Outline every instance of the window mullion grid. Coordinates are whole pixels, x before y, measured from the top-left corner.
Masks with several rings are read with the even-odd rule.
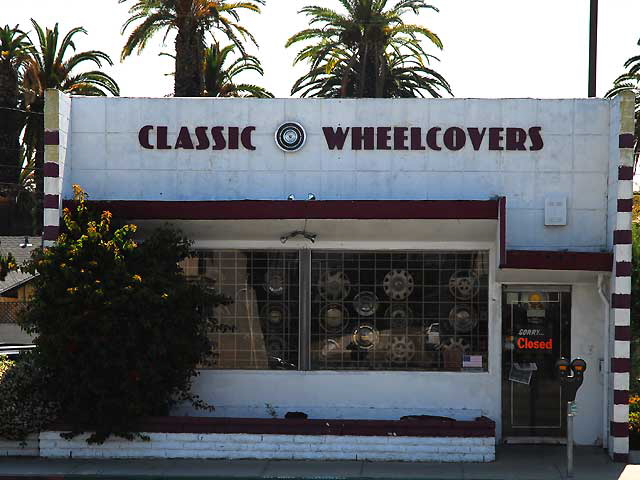
[[[299,370],[304,371],[310,370],[311,321],[311,250],[304,249],[299,251],[299,290],[300,294],[299,313]]]

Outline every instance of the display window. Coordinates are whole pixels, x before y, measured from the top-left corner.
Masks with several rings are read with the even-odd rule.
[[[202,251],[182,264],[187,277],[207,282],[230,299],[232,303],[204,313],[211,316],[213,328],[210,334],[213,346],[211,360],[201,368],[233,369],[467,371],[486,371],[488,367],[488,252],[480,251],[440,252],[290,251]]]
[[[210,318],[212,326],[209,336],[212,343],[212,352],[206,363],[200,368],[225,369],[297,369],[299,354],[299,254],[294,251],[199,251],[194,257],[186,259],[181,266],[187,278],[205,282],[229,299],[229,304],[220,306],[204,314]]]

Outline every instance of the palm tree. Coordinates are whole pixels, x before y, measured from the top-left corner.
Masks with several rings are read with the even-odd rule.
[[[46,89],[55,88],[70,94],[94,96],[119,95],[119,88],[115,80],[107,74],[99,70],[104,64],[113,65],[111,58],[104,52],[97,50],[76,52],[73,37],[79,33],[87,33],[83,27],[72,28],[61,40],[57,22],[53,29],[44,29],[32,18],[32,23],[37,35],[37,45],[32,42],[34,46],[24,72],[23,85],[25,103],[29,111],[25,133],[25,142],[28,148],[27,157],[35,153],[35,184],[39,204],[41,204],[44,187],[43,169],[44,163],[44,94]],[[77,67],[87,62],[94,63],[99,69],[76,73]]]
[[[286,43],[287,47],[304,42],[315,42],[302,47],[293,63],[305,61],[310,63],[310,71],[295,83],[291,93],[302,91],[307,95],[322,96],[327,92],[337,97],[336,82],[340,85],[340,96],[369,97],[402,96],[408,94],[418,96],[422,90],[433,96],[440,96],[440,88],[450,94],[450,86],[442,76],[428,67],[429,61],[435,57],[426,53],[421,41],[425,39],[441,50],[443,46],[438,36],[425,27],[404,23],[403,16],[409,12],[417,14],[424,10],[438,10],[424,0],[399,0],[391,7],[387,9],[388,0],[339,0],[347,13],[341,13],[321,6],[306,6],[299,11],[310,17],[310,27],[292,36]],[[407,71],[416,67],[421,71],[411,78]],[[391,75],[399,75],[404,78],[387,78]]]
[[[17,185],[21,170],[20,141],[20,135],[24,122],[24,114],[19,108],[19,98],[22,69],[29,57],[31,46],[26,34],[16,26],[12,28],[7,25],[0,29],[0,194],[4,196]]]
[[[239,11],[247,10],[259,13],[264,0],[229,1],[225,0],[139,0],[129,9],[130,17],[123,26],[122,33],[133,23],[141,21],[130,34],[122,51],[121,58],[126,59],[135,49],[139,54],[153,35],[160,31],[165,31],[165,39],[170,30],[176,30],[175,47],[175,83],[174,90],[175,96],[201,96],[204,89],[204,78],[202,69],[205,46],[205,34],[213,29],[218,29],[225,35],[245,54],[242,40],[249,39],[256,45],[255,39],[248,30],[239,23]],[[129,0],[119,0],[120,4]]]
[[[215,43],[204,51],[204,96],[213,97],[241,97],[274,98],[273,94],[262,87],[253,84],[239,83],[234,82],[235,77],[246,71],[253,71],[262,76],[264,72],[260,64],[259,59],[251,55],[240,56],[227,65],[227,61],[235,50],[236,45],[230,45],[220,48],[219,43]]]
[[[386,55],[386,70],[382,87],[382,98],[425,98],[425,92],[436,98],[441,97],[439,87],[450,93],[450,87],[447,81],[437,72],[416,60],[412,55],[399,53],[392,51]],[[359,65],[356,63],[349,63],[349,58],[330,64],[322,64],[296,81],[292,89],[292,94],[299,93],[303,97],[339,98],[344,97],[352,98],[358,96],[357,85],[353,82],[344,81],[357,76]],[[350,69],[347,73],[346,69]]]
[[[614,82],[614,86],[606,93],[606,97],[611,98],[623,91],[630,91],[634,93],[635,97],[635,145],[634,174],[636,169],[640,155],[640,55],[634,55],[625,62],[624,67],[629,70],[617,78]],[[638,46],[640,46],[640,40],[638,40]]]

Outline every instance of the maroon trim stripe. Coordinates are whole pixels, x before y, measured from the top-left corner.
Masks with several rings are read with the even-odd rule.
[[[628,463],[628,461],[629,455],[625,453],[614,453],[613,456],[613,461],[619,463]]]
[[[614,390],[613,400],[615,405],[627,405],[629,402],[629,391],[627,390]]]
[[[630,212],[632,211],[633,203],[633,199],[618,199],[617,204],[617,211],[620,212]]]
[[[45,162],[43,170],[45,178],[46,177],[51,177],[55,178],[59,177],[59,166],[57,163],[49,162]]]
[[[45,131],[44,134],[44,144],[47,145],[59,145],[60,141],[59,137],[59,133],[58,129],[53,131]]]
[[[48,194],[44,196],[43,203],[43,207],[46,208],[53,208],[58,209],[60,204],[59,203],[59,195],[50,195]]]
[[[615,329],[615,340],[620,341],[630,341],[631,339],[631,333],[630,326],[616,326]]]
[[[612,308],[623,309],[631,309],[631,294],[621,294],[613,293],[612,296],[612,300],[611,304]]]
[[[498,199],[499,211],[499,225],[500,233],[499,231],[500,241],[500,268],[504,268],[507,262],[506,237],[506,201],[507,201],[506,197],[501,197]]]
[[[634,148],[635,142],[635,138],[634,134],[630,133],[626,133],[624,134],[620,134],[619,137],[619,148]]]
[[[596,271],[611,272],[613,264],[613,255],[609,253],[593,252],[567,252],[545,251],[515,250],[507,250],[507,262],[504,268],[523,269],[564,270]]]
[[[628,358],[611,358],[611,373],[629,373],[631,366],[631,360]]]
[[[211,201],[189,202],[163,201],[107,201],[87,202],[97,209],[112,211],[114,216],[131,220],[233,220],[268,219],[446,219],[498,220],[498,204],[497,200],[481,201],[439,201],[435,200],[417,201],[390,200],[386,201],[367,200],[349,201],[334,200],[324,201],[290,201],[245,200],[241,201]],[[74,202],[68,200],[64,202],[64,207],[72,207]]]
[[[628,426],[628,422],[615,422],[611,421],[610,426],[611,436],[620,438],[629,436]]]
[[[614,244],[621,245],[632,244],[632,230],[615,230],[613,237]]]
[[[57,239],[59,232],[59,226],[45,226],[43,230],[43,240],[48,241],[54,241]]]
[[[633,180],[633,167],[629,166],[620,166],[618,170],[618,180]]]
[[[632,270],[632,262],[628,262],[622,261],[616,263],[616,276],[619,277],[627,277],[631,276]]]
[[[485,417],[478,417],[474,420],[460,421],[436,418],[393,420],[308,419],[277,419],[221,417],[210,420],[204,417],[166,417],[142,418],[135,426],[137,431],[144,432],[179,433],[236,433],[272,435],[277,434],[360,436],[387,436],[389,432],[394,432],[397,436],[424,437],[495,437],[495,422]],[[53,431],[69,431],[73,426],[62,424],[54,424],[49,429]],[[86,432],[96,427],[83,426]]]

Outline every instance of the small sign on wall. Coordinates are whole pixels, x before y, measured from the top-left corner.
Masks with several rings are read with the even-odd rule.
[[[567,226],[567,197],[552,197],[550,198],[545,198],[545,226]]]

